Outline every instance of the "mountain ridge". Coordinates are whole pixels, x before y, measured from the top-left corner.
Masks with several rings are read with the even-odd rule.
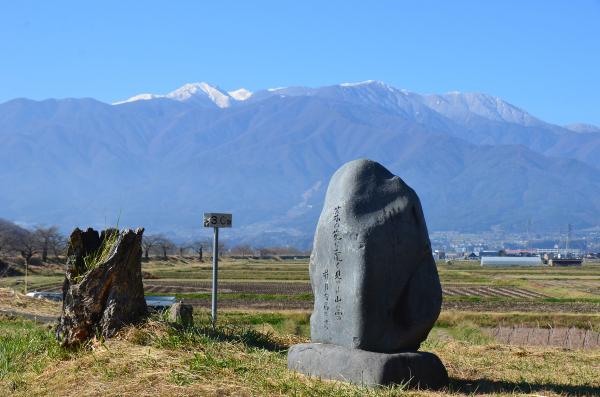
[[[313,89],[286,88],[259,91],[229,107],[161,98],[112,105],[91,99],[76,99],[37,101],[18,99],[0,104],[0,156],[5,160],[0,168],[0,186],[11,186],[0,193],[0,216],[26,224],[59,224],[65,231],[74,226],[100,226],[122,210],[122,224],[146,226],[148,230],[167,232],[185,239],[200,233],[197,220],[203,211],[233,211],[235,228],[228,232],[231,239],[255,244],[291,244],[308,247],[331,173],[347,161],[362,157],[375,159],[405,180],[420,194],[430,230],[486,230],[492,227],[515,231],[526,227],[524,219],[532,219],[540,228],[551,229],[570,222],[583,228],[600,225],[600,175],[595,156],[600,149],[596,134],[575,132],[518,114],[518,107],[505,107],[505,116],[484,113],[477,101],[444,110],[447,116],[422,103],[424,96],[381,84]],[[484,104],[502,103],[489,96],[481,97]]]

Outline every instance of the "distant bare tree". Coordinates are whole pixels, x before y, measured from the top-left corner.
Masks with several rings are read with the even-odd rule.
[[[41,252],[41,257],[43,262],[47,261],[49,249],[50,249],[54,241],[58,241],[60,238],[60,234],[57,227],[53,226],[47,227],[37,226],[34,231],[34,235],[38,240],[39,245],[39,249]]]
[[[31,258],[35,255],[40,251],[39,246],[40,248],[39,239],[35,233],[29,232],[28,233],[18,236],[13,240],[13,250],[17,251],[25,261],[28,267],[31,263]]]
[[[260,256],[262,257],[267,256],[274,255],[274,253],[270,248],[266,247],[260,247],[262,248],[258,248],[259,257]]]
[[[162,251],[162,255],[163,259],[167,259],[167,255],[175,246],[175,245],[171,240],[166,237],[162,235],[159,235],[156,241],[156,246]]]
[[[181,243],[183,244],[178,244],[177,246],[179,254],[179,256],[183,258],[187,250],[190,249],[190,245],[186,243]]]
[[[147,261],[149,258],[149,253],[152,249],[154,247],[158,245],[158,243],[162,237],[163,236],[155,235],[144,235],[143,237],[142,244],[142,248],[144,252],[144,257]]]
[[[190,246],[198,256],[198,260],[203,263],[203,256],[205,252],[209,252],[212,246],[210,241],[208,240],[198,240],[191,243]]]
[[[49,244],[52,252],[55,259],[58,259],[61,254],[66,254],[66,250],[68,246],[68,238],[62,234],[58,233],[50,239]]]
[[[237,245],[231,248],[230,253],[230,254],[235,255],[246,256],[250,256],[254,254],[254,250],[250,245],[246,244],[241,244],[243,245]]]
[[[303,255],[303,252],[294,247],[263,247],[258,250],[261,257],[262,256],[268,256],[289,255]]]
[[[33,256],[39,253],[40,242],[39,237],[36,233],[27,231],[27,232],[15,236],[11,243],[13,250],[18,252],[25,261],[25,293],[27,293],[28,285],[28,271],[31,264],[31,260]]]

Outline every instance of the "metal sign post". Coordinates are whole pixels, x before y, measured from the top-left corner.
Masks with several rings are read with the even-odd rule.
[[[217,302],[218,280],[218,244],[219,228],[225,227],[228,228],[232,227],[232,214],[220,213],[204,213],[204,221],[203,223],[204,227],[211,227],[214,229],[213,250],[212,294],[211,305],[211,318],[213,327],[216,327],[217,315]]]

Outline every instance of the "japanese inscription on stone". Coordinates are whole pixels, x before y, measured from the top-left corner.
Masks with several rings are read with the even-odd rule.
[[[340,215],[341,206],[336,206],[333,211],[333,229],[332,233],[333,243],[333,262],[334,266],[333,270],[333,286],[330,282],[330,270],[327,266],[323,271],[322,276],[324,281],[323,288],[323,324],[325,329],[329,329],[329,319],[331,307],[330,300],[330,295],[333,301],[334,319],[341,320],[343,315],[342,304],[341,306],[342,298],[340,292],[341,288],[342,274],[341,234],[340,229],[341,216]]]
[[[333,242],[333,257],[335,265],[335,273],[334,277],[335,283],[335,310],[334,315],[337,320],[341,320],[343,313],[341,305],[342,299],[340,296],[340,284],[342,280],[342,271],[341,267],[342,261],[341,248],[340,250],[341,234],[339,229],[340,223],[340,206],[336,206],[334,209],[334,213]]]

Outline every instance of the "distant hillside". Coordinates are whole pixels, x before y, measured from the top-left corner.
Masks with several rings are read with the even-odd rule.
[[[306,246],[311,240],[330,175],[344,162],[364,156],[380,162],[413,186],[421,197],[430,230],[478,231],[495,226],[523,231],[529,218],[540,228],[556,228],[569,222],[579,227],[600,225],[600,133],[591,131],[580,132],[546,123],[501,100],[482,94],[421,95],[390,87],[377,81],[319,88],[282,88],[251,93],[244,91],[227,92],[208,85],[189,85],[166,95],[144,94],[112,106],[92,99],[75,99],[36,101],[18,99],[0,104],[0,217],[26,223],[58,224],[66,230],[76,225],[100,227],[115,221],[121,212],[121,225],[142,225],[155,232],[166,232],[182,238],[198,236],[202,211],[233,211],[234,227],[227,236],[256,245],[289,243]]]
[[[26,230],[11,222],[4,219],[0,218],[0,243],[2,243],[2,237],[16,236],[21,235],[28,232]],[[0,247],[1,249],[6,247]]]

